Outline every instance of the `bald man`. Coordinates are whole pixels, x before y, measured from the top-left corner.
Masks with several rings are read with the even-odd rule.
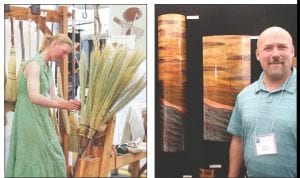
[[[235,106],[227,130],[232,136],[229,154],[229,168],[228,177],[238,177],[244,162],[246,172],[249,177],[297,177],[296,165],[297,163],[297,139],[296,102],[297,89],[296,82],[297,78],[296,69],[292,67],[292,59],[294,56],[294,48],[291,35],[283,28],[274,26],[266,29],[258,36],[256,56],[263,70],[258,80],[245,88],[240,92],[236,99]]]

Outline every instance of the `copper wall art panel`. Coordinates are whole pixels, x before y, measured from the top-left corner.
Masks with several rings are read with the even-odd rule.
[[[161,147],[162,151],[169,152],[179,152],[184,150],[184,120],[186,109],[184,96],[186,84],[186,33],[185,16],[178,14],[166,14],[158,16],[158,49],[158,73],[160,92],[160,133],[162,142]]]
[[[229,141],[230,136],[226,130],[235,102],[237,94],[246,86],[250,84],[251,69],[250,56],[250,36],[230,35],[225,35],[221,36],[209,36],[203,37],[203,87],[204,96],[203,94],[204,114],[204,140],[217,141],[222,141],[224,142]]]

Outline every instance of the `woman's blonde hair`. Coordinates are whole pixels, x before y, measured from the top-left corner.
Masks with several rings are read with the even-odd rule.
[[[60,44],[64,43],[69,45],[72,46],[73,46],[73,44],[71,40],[67,35],[60,33],[57,34],[53,36],[49,35],[50,34],[45,34],[43,42],[41,47],[40,48],[39,52],[41,52],[47,47],[54,41],[56,41],[60,43]]]

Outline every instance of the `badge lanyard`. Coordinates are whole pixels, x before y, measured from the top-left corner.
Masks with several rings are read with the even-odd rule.
[[[260,91],[259,101],[259,105],[256,113],[255,122],[255,136],[257,135],[256,132],[257,128],[257,124],[258,118],[259,110],[261,106],[262,95],[262,91]],[[280,106],[281,101],[285,88],[287,80],[286,81],[282,90],[281,93],[278,103],[278,106]],[[273,128],[275,119],[274,118],[276,117],[273,117],[272,122],[271,129],[271,133],[273,133]],[[273,106],[273,101],[272,104]]]
[[[266,155],[273,154],[277,154],[277,149],[275,135],[273,132],[275,117],[272,117],[271,133],[269,134],[258,136],[257,135],[257,122],[258,118],[259,110],[261,106],[262,98],[262,91],[260,91],[259,101],[259,105],[256,113],[255,122],[255,128],[254,143],[256,150],[256,156]],[[283,94],[285,89],[286,83],[287,82],[285,82],[282,89],[278,103],[279,109],[280,107],[280,105]],[[272,107],[274,103],[272,101]]]

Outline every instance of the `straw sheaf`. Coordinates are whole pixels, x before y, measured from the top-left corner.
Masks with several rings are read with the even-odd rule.
[[[140,77],[136,77],[138,68],[145,59],[145,56],[143,52],[136,50],[132,52],[125,48],[121,47],[113,51],[108,47],[106,47],[100,52],[99,48],[94,48],[93,55],[91,53],[91,58],[93,57],[96,59],[89,59],[95,63],[90,69],[89,89],[86,103],[85,116],[81,123],[81,134],[86,135],[87,133],[87,129],[89,126],[88,138],[92,138],[95,133],[99,128],[107,123],[111,119],[113,115],[123,107],[141,91],[145,86],[145,74]]]
[[[89,77],[89,81],[93,81],[94,82],[89,82],[88,96],[87,97],[86,106],[84,106],[84,116],[82,120],[81,118],[80,129],[80,135],[86,135],[88,130],[93,107],[93,101],[95,96],[95,92],[91,92],[95,90],[95,80],[96,76],[95,76],[97,69],[95,68],[99,67],[95,65],[95,59],[96,53],[99,53],[99,51],[95,50],[96,48],[95,46],[90,55],[90,64]],[[80,94],[83,95],[83,93]],[[79,69],[80,71],[80,66]]]
[[[99,107],[95,110],[93,111],[100,111],[98,112],[93,112],[92,119],[90,123],[90,135],[96,130],[101,123],[102,122],[97,122],[102,120],[108,112],[109,105],[112,100],[112,94],[117,93],[115,92],[116,88],[112,86],[115,85],[118,80],[118,77],[120,77],[118,72],[120,71],[122,66],[122,62],[126,55],[126,51],[121,52],[121,49],[117,49],[114,56],[110,59],[110,58],[106,59],[101,56],[100,57],[100,63],[101,65],[101,61],[105,62],[103,65],[103,69],[99,75],[98,80],[99,78],[99,82],[106,84],[106,86],[100,85],[99,84],[97,88],[100,94],[96,99],[100,98],[99,99],[100,103]],[[112,91],[107,91],[110,90]]]

